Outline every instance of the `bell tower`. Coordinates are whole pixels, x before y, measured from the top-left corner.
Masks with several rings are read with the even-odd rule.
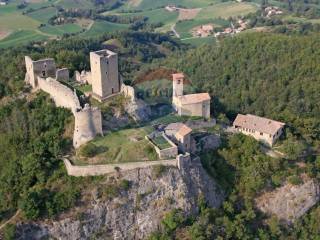
[[[184,74],[182,73],[174,73],[176,74],[172,74],[173,80],[173,97],[176,97],[183,96],[183,88]]]

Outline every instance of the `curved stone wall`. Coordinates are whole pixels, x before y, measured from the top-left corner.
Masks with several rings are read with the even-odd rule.
[[[68,87],[64,85],[52,78],[46,78],[46,79],[38,77],[38,84],[40,89],[48,93],[52,98],[57,106],[60,107],[68,108],[69,109],[74,113],[80,109],[81,109],[80,103],[78,98],[74,92]]]
[[[87,103],[84,108],[74,113],[75,119],[75,127],[73,140],[73,144],[75,148],[77,148],[83,144],[91,140],[97,135],[101,135],[103,134],[102,127],[102,120],[101,113],[100,109],[99,109],[95,107],[90,107]]]

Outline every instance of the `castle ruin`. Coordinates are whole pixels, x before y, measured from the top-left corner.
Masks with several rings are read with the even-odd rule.
[[[25,81],[29,84],[36,90],[40,89],[49,94],[50,96],[58,107],[63,107],[71,110],[75,118],[75,126],[73,140],[73,145],[76,149],[83,144],[95,138],[95,136],[103,134],[102,127],[102,118],[100,109],[92,107],[87,104],[83,107],[81,105],[78,97],[72,89],[58,81],[66,79],[69,74],[69,71],[65,69],[56,70],[54,59],[45,59],[36,61],[32,61],[30,57],[26,56],[25,59],[26,67],[27,71],[26,72]]]

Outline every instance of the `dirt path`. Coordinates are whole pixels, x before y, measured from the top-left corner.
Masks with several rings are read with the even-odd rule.
[[[171,30],[175,35],[177,38],[180,38],[180,36],[178,32],[177,32],[175,28],[176,24],[173,24],[171,28]]]
[[[13,216],[8,220],[0,226],[0,231],[8,224],[14,220],[20,213],[21,212],[20,209],[14,214],[16,215]]]

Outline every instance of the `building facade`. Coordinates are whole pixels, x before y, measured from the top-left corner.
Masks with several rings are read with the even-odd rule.
[[[267,145],[272,146],[281,135],[283,133],[283,129],[285,125],[285,123],[280,122],[265,118],[249,114],[246,115],[238,114],[234,122],[233,123],[233,127],[240,132],[246,135],[247,135],[251,136],[257,140],[262,142]]]

